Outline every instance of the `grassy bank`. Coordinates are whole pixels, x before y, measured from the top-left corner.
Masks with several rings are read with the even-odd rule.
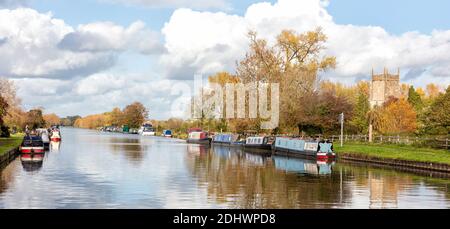
[[[341,153],[345,153],[360,154],[368,156],[381,158],[392,159],[405,160],[419,162],[430,162],[437,163],[450,164],[450,151],[433,149],[425,148],[419,148],[410,146],[394,145],[368,144],[356,143],[345,143],[343,147],[338,144],[335,145],[335,150],[338,154]]]
[[[13,135],[9,138],[0,138],[0,155],[2,155],[15,148],[19,146],[22,142],[23,138],[23,134],[15,134],[17,135]]]

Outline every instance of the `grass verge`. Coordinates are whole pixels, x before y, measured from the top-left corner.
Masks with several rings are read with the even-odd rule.
[[[25,135],[21,134],[15,134],[17,135],[13,135],[9,138],[0,138],[0,156],[17,147],[22,143],[23,137]]]
[[[374,157],[390,159],[395,159],[412,161],[419,162],[430,162],[437,163],[450,164],[450,151],[444,150],[424,148],[419,148],[411,146],[395,145],[368,144],[358,143],[345,143],[343,147],[337,144],[335,146],[335,150],[337,154],[342,153],[361,154]]]

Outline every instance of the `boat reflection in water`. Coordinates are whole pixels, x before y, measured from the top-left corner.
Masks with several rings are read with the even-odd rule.
[[[187,144],[187,152],[192,155],[206,156],[208,153],[210,148],[209,146],[193,144]]]
[[[53,152],[59,152],[60,148],[60,146],[61,142],[57,141],[59,142],[53,142],[53,140],[50,144],[50,151]]]
[[[288,172],[305,174],[312,175],[329,175],[332,173],[333,167],[335,163],[334,161],[318,161],[307,159],[291,158],[279,156],[273,156],[272,159],[274,163],[277,170],[282,170]]]
[[[28,172],[32,172],[39,171],[42,167],[45,154],[22,154],[20,157],[21,162],[24,170]]]

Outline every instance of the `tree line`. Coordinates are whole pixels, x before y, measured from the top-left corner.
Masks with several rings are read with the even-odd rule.
[[[371,123],[376,133],[388,134],[445,135],[450,133],[450,120],[448,112],[450,108],[450,87],[446,90],[434,84],[427,85],[425,89],[402,84],[402,96],[398,98],[389,98],[383,105],[371,108],[369,103],[370,83],[366,81],[360,81],[356,85],[348,86],[339,83],[322,80],[321,74],[336,67],[337,61],[336,57],[321,55],[326,46],[327,37],[319,27],[315,30],[301,33],[289,30],[282,31],[277,37],[274,45],[270,45],[267,40],[258,38],[256,32],[250,31],[248,35],[250,44],[249,49],[244,58],[237,62],[235,74],[220,72],[209,77],[209,82],[218,84],[223,87],[228,83],[249,83],[253,82],[276,83],[280,84],[280,127],[269,132],[276,134],[284,134],[305,135],[322,134],[326,135],[337,134],[340,130],[339,114],[344,113],[345,117],[345,131],[349,134],[368,134],[368,128]],[[248,119],[215,120],[207,116],[215,108],[211,106],[204,109],[202,118],[198,120],[201,127],[218,131],[244,132],[250,130],[258,132],[265,132],[260,128],[261,118]],[[248,105],[249,95],[244,98]],[[213,95],[206,93],[206,97]]]
[[[53,125],[60,125],[61,119],[55,114],[43,114],[43,108],[35,108],[27,111],[23,109],[21,103],[21,99],[17,95],[17,89],[13,81],[4,78],[0,78],[0,135],[3,137],[9,137],[11,132],[19,132],[24,131],[26,127],[33,129],[49,127]]]
[[[90,115],[85,117],[76,119],[74,125],[76,127],[80,128],[95,129],[100,127],[111,126],[120,127],[126,125],[131,128],[138,128],[144,124],[148,117],[149,112],[143,104],[139,102],[135,102],[122,109],[118,108],[114,108],[112,111],[99,114]]]

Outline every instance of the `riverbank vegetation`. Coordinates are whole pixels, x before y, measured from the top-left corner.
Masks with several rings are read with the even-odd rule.
[[[437,163],[450,164],[450,155],[447,150],[442,150],[426,148],[421,148],[412,146],[402,145],[369,144],[359,143],[345,143],[343,147],[337,144],[335,144],[334,148],[338,155],[343,153],[347,153],[359,155],[363,155],[372,157],[403,160],[418,162],[426,162]]]
[[[43,108],[35,108],[28,111],[24,110],[21,104],[21,100],[16,94],[17,89],[12,80],[0,78],[0,136],[4,137],[8,137],[10,133],[14,133],[23,132],[26,126],[30,129],[49,127],[52,125],[59,125],[61,122],[60,118],[55,114],[44,114]]]
[[[21,134],[15,134],[13,135],[12,135],[8,138],[0,138],[0,156],[10,151],[11,150],[16,148],[19,147],[22,142],[23,138],[23,135]]]
[[[390,135],[415,136],[439,135],[447,137],[450,133],[450,87],[446,89],[431,83],[424,88],[415,88],[411,85],[401,84],[401,98],[390,98],[382,105],[371,109],[369,104],[370,90],[370,83],[366,81],[361,81],[353,85],[345,85],[341,83],[322,80],[323,74],[332,69],[339,63],[335,56],[322,55],[326,49],[327,36],[319,29],[303,33],[299,33],[289,30],[282,31],[272,42],[259,38],[257,34],[251,30],[248,34],[249,44],[248,50],[243,59],[238,60],[234,73],[222,72],[212,75],[208,79],[210,83],[218,84],[223,87],[229,83],[233,84],[240,83],[246,84],[257,81],[265,83],[278,83],[280,87],[280,124],[278,128],[268,131],[261,129],[261,122],[266,120],[259,115],[255,118],[229,119],[213,117],[215,106],[206,107],[202,111],[202,117],[198,119],[186,120],[172,118],[165,121],[149,120],[160,131],[167,129],[183,133],[191,127],[199,127],[212,132],[265,132],[269,134],[314,135],[320,134],[326,137],[340,133],[339,115],[344,112],[345,118],[344,134],[359,134],[368,135],[370,123],[374,127],[374,134]],[[108,125],[128,125],[134,127],[143,122],[141,112],[137,110],[137,116],[133,118],[130,112],[116,108],[109,112],[89,116],[76,120],[74,126],[93,129]],[[243,98],[234,98],[246,101],[246,112],[248,112],[249,94]],[[215,96],[205,90],[204,97]],[[222,106],[221,111],[227,110]]]
[[[148,111],[146,107],[142,103],[138,102],[134,102],[123,109],[115,108],[111,111],[100,114],[91,115],[83,118],[79,118],[75,121],[74,126],[80,128],[96,129],[96,128],[108,126],[113,126],[120,127],[126,125],[130,128],[139,128],[147,120],[148,116]]]

